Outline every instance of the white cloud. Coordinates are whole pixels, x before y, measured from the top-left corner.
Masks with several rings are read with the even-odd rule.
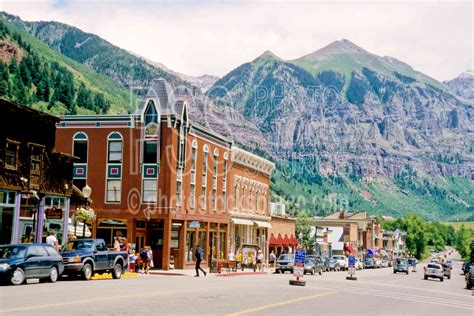
[[[441,2],[348,2],[296,2],[231,2],[227,3],[213,2],[200,3],[191,1],[184,2],[116,1],[97,2],[89,1],[19,1],[3,0],[1,9],[27,20],[54,20],[70,24],[100,36],[114,44],[164,64],[171,69],[187,74],[198,75],[205,73],[223,75],[237,66],[253,59],[267,49],[285,59],[293,59],[320,48],[335,40],[346,38],[376,54],[392,56],[408,63],[417,69],[440,80],[450,79],[468,68],[473,68],[473,4],[469,2],[463,3]]]

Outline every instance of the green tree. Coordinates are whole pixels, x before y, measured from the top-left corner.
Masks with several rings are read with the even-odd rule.
[[[312,224],[311,219],[304,210],[297,213],[296,222],[296,234],[299,241],[299,235],[302,235],[302,244],[300,239],[300,245],[304,247],[309,254],[313,253],[313,248],[315,241],[314,237],[311,237],[311,230]]]
[[[462,258],[467,260],[470,254],[470,245],[473,240],[473,234],[472,230],[468,229],[463,225],[461,225],[461,226],[457,233],[456,240],[456,249],[459,253]]]
[[[8,96],[9,92],[9,75],[8,66],[2,62],[0,60],[0,96]]]
[[[93,110],[94,105],[93,105],[90,93],[83,83],[81,83],[78,90],[76,101],[77,106],[80,107]]]

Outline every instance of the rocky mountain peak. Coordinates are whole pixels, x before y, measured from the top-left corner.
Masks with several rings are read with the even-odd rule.
[[[357,45],[350,41],[346,39],[335,41],[324,47],[309,54],[302,57],[301,59],[316,60],[323,60],[331,57],[337,55],[341,55],[345,54],[349,55],[370,54],[369,52]]]
[[[474,78],[474,70],[472,69],[468,69],[468,70],[462,73],[458,76],[458,78],[463,79],[470,79]]]
[[[254,61],[261,60],[266,60],[270,59],[275,60],[282,60],[282,59],[269,50],[266,50],[266,51],[256,58]]]

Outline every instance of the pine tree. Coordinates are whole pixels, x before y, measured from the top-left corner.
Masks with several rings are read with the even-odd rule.
[[[49,76],[47,72],[46,72],[37,86],[36,95],[37,99],[41,101],[49,102],[50,97],[51,93],[51,84]]]
[[[28,58],[24,58],[20,63],[19,68],[22,81],[26,88],[28,89],[31,87],[32,81],[31,73],[29,67],[30,69],[31,62],[27,62]]]
[[[9,77],[8,66],[2,62],[0,60],[0,96],[8,96],[9,92]]]
[[[96,111],[96,113],[101,113],[99,112],[105,113],[109,110],[110,106],[109,102],[106,101],[103,94],[101,93],[96,93],[94,97],[94,103]]]
[[[89,91],[85,86],[82,82],[78,90],[76,101],[77,106],[83,108],[94,110],[94,105],[92,101],[91,95]]]

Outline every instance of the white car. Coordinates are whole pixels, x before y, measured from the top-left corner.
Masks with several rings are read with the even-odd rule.
[[[427,267],[424,268],[424,279],[426,280],[429,278],[438,278],[442,283],[444,280],[444,271],[442,265],[437,263],[429,263]]]
[[[335,255],[337,256],[333,256],[332,259],[336,260],[342,270],[347,270],[348,268],[348,260],[345,256],[341,255]]]

